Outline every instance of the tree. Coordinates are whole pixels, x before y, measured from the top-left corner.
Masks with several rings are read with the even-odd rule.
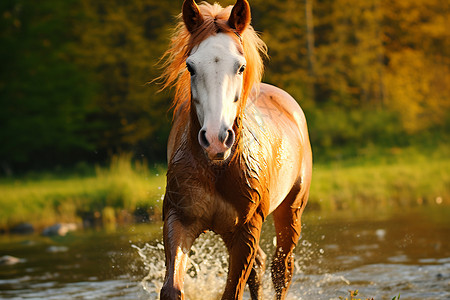
[[[170,1],[154,3],[150,1],[133,1],[129,2],[104,0],[102,1],[82,0],[85,19],[79,22],[78,30],[80,37],[79,59],[78,63],[91,71],[94,75],[94,79],[99,85],[99,90],[95,100],[97,111],[90,117],[95,120],[101,120],[97,131],[98,139],[98,147],[112,153],[123,151],[136,151],[155,159],[164,151],[168,125],[167,112],[170,102],[166,94],[158,94],[156,85],[146,85],[147,82],[157,77],[160,70],[155,67],[167,44],[169,34],[168,28],[173,10]],[[153,149],[143,149],[149,146]]]
[[[448,29],[450,25],[448,16],[450,9],[450,3],[436,0],[402,1],[384,0],[383,4],[384,18],[384,39],[387,60],[386,73],[384,80],[387,91],[387,105],[389,109],[397,112],[401,118],[403,125],[408,132],[415,132],[439,125],[443,125],[450,114],[450,37]]]
[[[317,6],[318,23],[316,32],[317,42],[316,52],[317,56],[317,72],[318,90],[323,91],[318,96],[349,107],[355,107],[371,103],[381,103],[383,99],[382,74],[383,66],[383,54],[381,24],[382,17],[377,0],[365,1],[341,0],[337,1],[321,1]]]
[[[89,100],[93,90],[93,85],[87,81],[83,71],[70,59],[73,52],[73,44],[69,42],[75,38],[72,30],[74,9],[76,1],[62,1],[50,0],[38,2],[25,0],[5,0],[0,3],[1,20],[0,25],[0,56],[3,64],[0,73],[0,139],[2,143],[0,150],[0,161],[6,170],[10,170],[14,165],[26,163],[35,166],[69,160],[68,154],[91,149],[93,144],[88,135],[83,135],[90,125],[86,121],[86,117],[89,112]]]

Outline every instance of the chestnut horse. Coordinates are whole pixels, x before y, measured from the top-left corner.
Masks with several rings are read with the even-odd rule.
[[[259,246],[260,234],[263,221],[272,212],[275,225],[277,247],[271,267],[272,277],[277,299],[284,299],[293,273],[293,251],[300,236],[301,216],[307,202],[311,180],[312,158],[305,116],[296,101],[284,91],[270,85],[260,83],[263,67],[261,55],[266,55],[266,47],[250,25],[250,8],[247,0],[238,0],[235,5],[226,8],[205,3],[198,5],[192,0],[184,0],[181,19],[173,34],[171,45],[165,55],[164,88],[175,87],[173,126],[168,141],[168,160],[167,183],[163,206],[164,227],[163,231],[166,262],[166,278],[160,294],[161,299],[184,299],[183,284],[189,251],[194,241],[202,232],[210,230],[221,236],[229,252],[229,269],[222,299],[242,299],[244,287],[248,283],[252,299],[261,299],[261,282],[265,267],[265,255]]]

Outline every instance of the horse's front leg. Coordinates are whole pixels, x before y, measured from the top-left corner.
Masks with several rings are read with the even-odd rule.
[[[164,284],[161,290],[160,297],[161,300],[184,300],[184,292],[183,288],[184,280],[188,258],[188,254],[195,239],[198,235],[197,232],[193,226],[187,226],[183,224],[178,216],[173,211],[169,211],[164,221],[163,236],[166,261],[166,275]]]
[[[249,287],[251,298],[253,300],[258,300],[262,299],[262,285],[263,277],[265,272],[266,264],[266,255],[262,249],[258,247],[255,257],[254,263],[251,272],[247,281]]]
[[[229,252],[229,268],[227,280],[222,300],[237,300],[242,298],[245,286],[251,272],[255,259],[259,245],[260,236],[263,219],[261,215],[255,214],[250,220],[239,228],[232,234],[223,237]]]

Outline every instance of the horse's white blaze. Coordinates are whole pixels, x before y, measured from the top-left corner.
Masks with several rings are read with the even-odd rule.
[[[216,154],[228,150],[224,144],[224,142],[219,140],[219,135],[232,127],[237,114],[238,105],[243,83],[243,75],[239,73],[239,69],[245,64],[245,60],[242,54],[238,50],[235,41],[228,34],[222,33],[218,33],[217,35],[209,37],[193,50],[186,62],[195,71],[191,77],[191,91],[197,114],[200,125],[206,132],[206,137],[211,146],[205,150]]]

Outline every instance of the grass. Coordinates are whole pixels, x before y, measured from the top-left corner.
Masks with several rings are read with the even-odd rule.
[[[7,230],[13,226],[22,222],[28,222],[40,227],[59,222],[79,222],[86,218],[93,218],[108,223],[133,221],[136,214],[149,214],[159,218],[165,184],[165,169],[151,170],[144,163],[132,162],[130,154],[112,158],[110,166],[106,168],[96,167],[92,175],[86,176],[68,175],[65,179],[35,175],[31,178],[0,179],[0,230]],[[315,164],[308,209],[318,209],[330,212],[344,209],[359,212],[368,212],[375,207],[389,208],[416,205],[450,205],[450,152],[448,147],[442,147],[434,151],[422,152],[412,149],[393,149],[391,154],[380,157],[360,157],[352,160],[338,161],[326,164]]]
[[[161,198],[164,191],[165,181],[164,170],[160,172],[156,170],[150,171],[145,165],[138,163],[132,164],[130,155],[125,155],[113,158],[109,168],[95,167],[95,175],[84,177],[71,176],[65,179],[58,179],[54,178],[40,179],[4,180],[0,182],[0,207],[0,229],[7,229],[21,222],[29,222],[40,227],[57,222],[80,222],[82,216],[91,216],[95,218],[103,217],[104,221],[119,221],[129,218],[138,209],[148,211],[153,214],[159,214]]]
[[[315,164],[313,171],[313,180],[310,195],[310,202],[311,206],[326,210],[347,209],[354,211],[369,210],[376,206],[406,206],[428,204],[450,204],[450,154],[448,148],[443,147],[431,153],[419,152],[414,149],[394,149],[390,155],[372,159],[362,158],[351,161],[335,162],[327,165]]]

